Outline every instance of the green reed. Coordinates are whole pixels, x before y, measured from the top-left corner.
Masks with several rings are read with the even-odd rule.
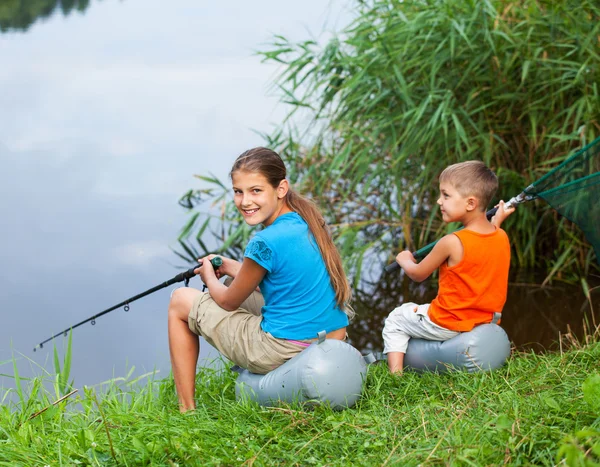
[[[400,248],[418,249],[448,231],[436,210],[437,176],[444,167],[460,160],[481,159],[493,168],[500,178],[499,198],[510,199],[600,133],[600,55],[598,51],[600,32],[600,7],[596,1],[474,1],[369,0],[352,2],[355,20],[323,45],[311,39],[294,43],[278,35],[270,46],[259,52],[265,62],[280,63],[281,71],[272,88],[290,112],[275,131],[265,136],[265,144],[281,151],[297,187],[317,201],[332,226],[350,272],[359,278],[365,257],[391,259]],[[513,247],[514,267],[545,268],[549,280],[576,280],[598,271],[595,255],[576,226],[561,217],[541,200],[520,206],[505,225]],[[214,228],[222,240],[243,240],[248,232]],[[193,229],[193,221],[180,239],[190,240],[208,218],[202,216]],[[223,210],[219,220],[230,226],[237,220],[234,211]],[[202,199],[226,193],[213,183]],[[199,205],[192,189],[184,197],[190,208]]]

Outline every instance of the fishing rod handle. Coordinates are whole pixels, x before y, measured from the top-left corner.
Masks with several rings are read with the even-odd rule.
[[[525,191],[512,198],[504,204],[505,210],[510,208],[526,201],[529,199]],[[413,254],[417,260],[425,256],[433,247],[437,243],[437,239],[436,241],[431,243],[417,251]],[[388,273],[400,268],[399,264],[396,261],[387,265],[383,270]],[[495,207],[486,212],[486,216],[489,221],[496,213],[499,208]]]
[[[413,255],[416,259],[420,259],[422,258],[432,249],[436,242],[434,242],[420,249],[413,253]],[[400,265],[395,261],[386,266],[384,269],[388,273],[396,270],[400,268]]]
[[[222,257],[216,256],[210,260],[211,264],[212,264],[214,269],[216,269],[220,267],[223,263]],[[202,262],[199,262],[199,264],[193,268],[192,269],[192,270],[196,269],[201,266],[202,266]]]
[[[437,240],[429,244],[414,252],[413,255],[415,259],[421,259],[427,255],[433,248],[437,242]],[[391,272],[396,270],[400,268],[400,265],[395,261],[386,266],[384,269],[387,272]]]
[[[180,282],[191,279],[196,275],[194,271],[203,265],[202,262],[200,262],[186,271],[181,273],[173,278],[171,280],[169,286],[173,283]],[[223,261],[221,257],[217,256],[210,260],[215,270],[222,265]]]
[[[504,203],[504,207],[505,209],[509,209],[514,206],[518,204],[523,202],[524,201],[518,197],[522,195],[520,195],[510,199],[510,200]],[[495,207],[486,212],[486,215],[489,221],[496,213],[499,207]]]

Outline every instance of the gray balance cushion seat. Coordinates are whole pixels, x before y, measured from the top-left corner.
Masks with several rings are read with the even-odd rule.
[[[363,384],[367,371],[367,363],[359,351],[343,341],[324,338],[323,332],[320,341],[314,343],[278,368],[265,375],[254,374],[238,367],[233,367],[239,374],[236,383],[236,398],[253,400],[264,406],[273,406],[280,402],[305,402],[309,404],[327,404],[336,410],[353,406],[362,393]]]
[[[433,341],[411,338],[408,347],[404,361],[405,368],[420,371],[430,371],[442,373],[453,369],[464,370],[471,372],[492,370],[501,367],[506,361],[510,354],[510,344],[506,332],[499,326],[495,324],[484,324],[476,327],[471,331],[462,333],[446,341]]]

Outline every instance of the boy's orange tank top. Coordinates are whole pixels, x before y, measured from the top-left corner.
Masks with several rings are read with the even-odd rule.
[[[510,247],[507,235],[501,228],[490,234],[482,234],[464,229],[453,233],[461,240],[464,252],[462,260],[451,268],[444,262],[439,269],[439,289],[437,297],[431,302],[428,312],[431,321],[447,329],[463,332],[472,330],[476,325],[492,322],[494,312],[501,312],[506,301],[510,260]]]

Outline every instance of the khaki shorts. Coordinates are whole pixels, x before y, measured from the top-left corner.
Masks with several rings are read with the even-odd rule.
[[[197,296],[192,305],[188,318],[188,324],[191,331],[201,336],[227,358],[239,366],[247,369],[253,373],[265,374],[275,369],[305,349],[305,346],[289,340],[276,338],[261,329],[262,318],[261,309],[264,304],[263,295],[255,291],[237,310],[231,311],[225,310],[216,304],[209,293],[202,292]],[[311,340],[299,341],[309,344]]]

